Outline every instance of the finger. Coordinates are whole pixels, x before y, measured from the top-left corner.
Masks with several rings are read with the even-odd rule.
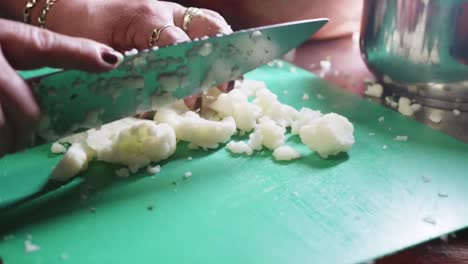
[[[150,46],[164,46],[182,42],[190,41],[190,39],[184,31],[176,27],[173,22],[172,11],[172,6],[177,4],[159,1],[155,1],[139,6],[136,16],[126,30],[124,39],[118,40],[125,43],[130,43],[131,48],[142,49],[152,48]],[[161,30],[155,41],[154,45],[150,45],[150,40],[153,32],[159,28]],[[123,46],[127,47],[129,46],[125,45]]]
[[[226,83],[219,85],[216,87],[221,91],[227,93],[234,89],[235,84],[235,80],[231,80],[233,81],[230,81]]]
[[[196,111],[196,110],[200,109],[200,108],[202,104],[202,99],[201,94],[196,94],[191,96],[190,96],[184,99],[184,102],[187,107],[192,111]]]
[[[2,104],[0,101],[0,157],[1,157],[12,150],[12,131],[11,127],[7,121],[6,117],[2,109]]]
[[[191,39],[200,38],[207,36],[213,36],[220,33],[225,34],[232,33],[232,29],[227,23],[221,15],[214,11],[206,9],[200,9],[198,14],[192,17],[192,18],[188,24],[186,32]],[[184,16],[187,9],[184,7],[180,6],[178,7],[174,7],[174,23],[181,28],[183,27]]]
[[[58,34],[50,31],[15,22],[0,20],[1,25],[0,38],[2,49],[6,58],[15,69],[28,69],[46,66],[69,69],[70,68],[88,71],[106,71],[114,68],[121,62],[123,58],[122,54],[103,44],[93,41],[81,38],[76,38]]]
[[[40,111],[32,92],[26,83],[11,67],[2,55],[0,49],[0,67],[2,70],[2,74],[0,74],[0,95],[3,112],[3,127],[8,127],[10,125],[14,133],[14,140],[10,143],[13,150],[24,147],[29,140],[34,128],[39,121]]]

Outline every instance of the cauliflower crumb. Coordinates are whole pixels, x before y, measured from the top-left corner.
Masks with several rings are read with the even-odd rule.
[[[288,94],[288,91],[287,90],[283,90],[283,94],[286,95]]]
[[[382,116],[378,118],[378,122],[382,123],[382,122],[386,121],[385,120],[384,116]]]
[[[147,169],[146,169],[148,173],[152,174],[156,174],[160,173],[161,169],[161,166],[159,165],[153,166],[155,167],[148,165]]]
[[[284,127],[277,125],[273,120],[268,117],[264,116],[260,120],[253,133],[250,143],[251,148],[256,150],[258,147],[258,142],[254,145],[252,138],[258,139],[259,137],[261,140],[261,144],[271,150],[273,150],[280,146],[284,144],[285,139],[285,135],[284,135],[286,131]]]
[[[383,93],[383,87],[381,84],[377,83],[372,83],[366,85],[365,95],[372,97],[381,98]]]
[[[231,152],[236,154],[240,154],[244,153],[248,155],[249,156],[253,154],[253,151],[251,147],[246,143],[242,141],[238,142],[230,141],[226,146],[227,149]]]
[[[433,112],[429,115],[429,119],[434,123],[438,123],[437,124],[441,122],[442,120],[442,113],[439,111],[435,111]]]
[[[300,153],[291,147],[286,145],[282,146],[281,146],[275,149],[273,153],[274,158],[279,161],[288,161],[300,158],[301,157]]]
[[[321,60],[320,63],[321,70],[324,72],[329,72],[331,69],[332,65],[330,60],[326,59],[327,60]]]
[[[408,140],[408,136],[397,136],[393,139],[396,141],[406,142]]]
[[[400,97],[398,105],[398,111],[402,114],[406,116],[411,116],[422,107],[418,104],[413,104],[409,98],[404,97]]]
[[[248,97],[238,89],[234,89],[228,93],[219,95],[216,101],[208,105],[208,109],[209,108],[217,112],[220,117],[232,117],[234,120],[237,128],[242,131],[248,132],[252,130],[255,126],[257,118],[259,118],[261,114],[261,110],[260,107],[248,101]]]
[[[54,169],[51,174],[51,179],[59,181],[65,181],[73,177],[82,171],[86,169],[89,162],[94,156],[95,152],[89,148],[86,144],[82,143],[74,143],[67,151],[62,159]]]
[[[454,116],[460,116],[461,115],[461,111],[457,109],[453,109],[453,111],[452,111]]]
[[[55,154],[65,153],[66,152],[66,148],[61,144],[57,142],[56,142],[51,145],[51,152]]]
[[[188,171],[186,173],[185,171],[184,177],[186,178],[190,178],[192,176],[192,172]]]
[[[271,92],[267,89],[264,89],[256,92],[256,97],[253,102],[255,104],[261,108],[261,113],[265,116],[271,118],[276,123],[281,126],[285,127],[289,127],[296,118],[298,117],[299,113],[297,110],[288,105],[283,104],[278,101],[276,95]]]
[[[302,100],[306,101],[310,99],[310,96],[306,93],[305,92],[302,98]]]
[[[130,176],[130,170],[127,168],[122,168],[120,169],[119,169],[115,171],[115,175],[118,177],[125,178]]]
[[[193,159],[192,156],[190,156],[186,159],[188,160],[189,160],[189,161]]]
[[[299,113],[299,117],[292,123],[291,128],[291,133],[294,135],[298,135],[302,127],[310,124],[317,119],[323,116],[321,112],[320,111],[316,111],[309,108],[304,107],[303,109],[302,107]]]
[[[382,148],[382,150],[387,150],[388,148],[388,146],[387,145],[383,145]]]
[[[348,119],[335,113],[331,113],[323,116],[312,122],[312,124],[304,126],[300,129],[300,137],[303,143],[307,145],[311,149],[316,151],[322,158],[326,158],[331,155],[336,155],[341,152],[345,152],[349,151],[354,143],[354,128]]]
[[[40,250],[40,246],[32,243],[31,238],[29,238],[25,240],[24,243],[25,252],[28,253],[30,253],[35,252]]]
[[[385,103],[391,107],[391,108],[396,109],[398,108],[398,102],[395,101],[393,97],[388,96],[386,97],[385,98]]]

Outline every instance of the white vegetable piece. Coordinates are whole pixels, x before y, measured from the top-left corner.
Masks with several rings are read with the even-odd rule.
[[[56,142],[51,145],[51,152],[55,154],[65,153],[66,152],[66,148],[61,144],[57,142]]]
[[[74,143],[67,151],[62,159],[54,169],[51,175],[51,179],[61,181],[65,181],[75,176],[80,172],[86,169],[89,162],[95,155],[95,152],[91,149],[84,143]]]
[[[239,142],[231,141],[226,146],[227,149],[231,152],[235,154],[242,154],[244,153],[250,156],[253,154],[253,151],[251,147],[246,143],[242,141]]]
[[[235,89],[238,89],[248,97],[255,96],[258,91],[262,90],[267,89],[266,85],[265,83],[261,81],[251,80],[243,80],[241,81],[236,83]]]
[[[249,136],[248,146],[253,150],[257,150],[257,151],[262,149],[262,137],[261,133],[251,133]]]
[[[260,107],[252,103],[248,102],[247,96],[239,90],[234,89],[228,93],[220,94],[216,101],[210,104],[208,107],[215,111],[222,117],[226,117],[231,116],[234,118],[237,128],[242,131],[247,132],[251,131],[256,125],[256,121],[260,116],[262,111]]]
[[[300,153],[291,147],[286,145],[282,146],[281,146],[275,149],[273,153],[274,158],[279,161],[288,161],[300,158],[301,157]]]
[[[159,165],[153,166],[155,167],[148,165],[147,169],[146,169],[148,173],[152,174],[156,174],[160,173],[161,169],[161,166]]]
[[[315,150],[321,157],[326,158],[331,155],[336,155],[341,152],[345,152],[349,151],[354,143],[354,134],[353,136],[354,129],[353,125],[348,120],[348,119],[340,115],[334,113],[330,113],[323,116],[314,121],[312,124],[304,126],[300,129],[300,137],[303,143],[313,150]]]
[[[383,87],[381,84],[377,83],[371,83],[366,85],[365,95],[372,97],[381,98],[383,93]]]
[[[157,112],[154,118],[156,122],[162,123],[166,123],[174,129],[177,139],[189,142],[191,143],[189,147],[194,148],[212,149],[218,147],[220,143],[226,143],[236,131],[236,123],[232,117],[227,117],[220,121],[215,121],[203,119],[196,113],[191,111],[181,114],[170,108],[165,108]]]
[[[262,109],[263,115],[268,117],[275,121],[279,125],[285,127],[290,127],[294,120],[296,120],[299,116],[299,112],[291,106],[280,103],[277,99],[277,96],[271,92],[267,89],[257,91],[255,100],[253,102],[257,105]]]
[[[398,111],[402,114],[406,116],[411,116],[415,113],[414,112],[418,111],[421,107],[419,104],[412,104],[411,100],[408,98],[404,97],[400,97],[398,105]]]
[[[429,116],[429,118],[433,123],[437,123],[437,124],[441,122],[443,118],[442,116],[442,112],[438,111],[436,111],[432,112]]]
[[[291,128],[291,133],[294,135],[298,135],[302,127],[310,124],[317,119],[323,116],[321,112],[320,111],[316,111],[309,108],[304,107],[300,110],[299,114],[298,119],[293,122]]]
[[[273,150],[280,146],[284,144],[285,140],[285,132],[286,132],[285,128],[275,123],[273,120],[266,116],[263,116],[260,120],[256,127],[254,132],[250,136],[249,144],[252,149],[256,150],[261,149],[261,145],[266,147],[271,150]],[[262,144],[259,146],[259,142]]]
[[[27,253],[31,253],[37,251],[39,251],[41,249],[39,245],[33,244],[31,240],[30,239],[26,239],[24,242],[24,246],[26,254]]]
[[[167,159],[169,157],[176,151],[176,137],[173,128],[166,124],[160,124],[156,125],[154,122],[147,120],[141,120],[141,121],[120,131],[116,139],[112,142],[111,151],[104,150],[105,152],[98,156],[98,159],[108,162],[127,165],[132,173],[134,173],[139,169],[148,166],[152,162],[156,162]]]

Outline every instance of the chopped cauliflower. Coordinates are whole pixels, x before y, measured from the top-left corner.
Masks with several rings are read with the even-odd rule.
[[[300,158],[301,157],[300,153],[291,147],[286,145],[282,146],[281,146],[275,149],[273,153],[274,158],[279,161],[288,161]]]
[[[242,154],[244,153],[250,156],[253,154],[253,151],[251,147],[246,143],[242,141],[239,142],[231,141],[226,146],[227,149],[231,152],[235,154]]]
[[[57,142],[56,142],[51,145],[51,152],[55,154],[65,153],[66,151],[66,147],[61,144]]]
[[[51,179],[59,181],[65,181],[75,176],[80,172],[86,169],[89,162],[94,156],[95,152],[91,149],[84,143],[73,143],[62,159],[54,169],[51,174]]]
[[[411,116],[422,107],[418,104],[413,104],[409,98],[404,97],[400,97],[398,104],[398,111],[402,114],[406,116]]]
[[[310,124],[315,120],[323,116],[321,112],[320,111],[316,111],[309,108],[304,107],[300,110],[298,118],[292,124],[291,129],[291,133],[294,135],[298,135],[300,131],[301,128],[306,125]]]
[[[270,118],[275,121],[279,125],[284,127],[288,127],[299,117],[299,112],[291,106],[280,103],[277,99],[277,96],[267,89],[263,89],[256,92],[256,97],[253,102],[253,103],[257,105],[262,109],[263,115]]]
[[[250,97],[255,96],[258,91],[262,90],[267,89],[267,88],[264,82],[260,81],[252,80],[244,80],[240,82],[236,82],[236,83],[235,89],[237,89],[244,93],[247,97]]]
[[[141,120],[141,121],[133,125],[122,130],[112,143],[109,149],[105,149],[101,155],[98,154],[98,159],[108,162],[127,165],[132,173],[134,173],[141,168],[148,166],[152,162],[156,162],[167,159],[169,157],[176,151],[176,137],[173,128],[166,124],[160,124],[156,125],[154,122],[147,120]]]
[[[236,124],[233,118],[229,116],[219,121],[208,120],[200,117],[197,113],[189,111],[182,114],[170,108],[164,108],[157,112],[154,118],[155,121],[159,123],[166,123],[174,129],[177,139],[184,141],[190,142],[190,147],[193,148],[213,149],[218,147],[222,143],[226,143],[236,131]]]
[[[190,143],[189,148],[213,149],[229,141],[239,128],[240,135],[250,132],[248,141],[230,142],[225,146],[231,153],[252,155],[264,146],[273,151],[273,155],[276,160],[291,160],[300,158],[300,153],[285,144],[286,127],[291,127],[292,134],[299,135],[303,143],[324,158],[349,150],[354,143],[353,126],[345,117],[333,113],[324,115],[320,112],[305,107],[299,111],[288,105],[279,102],[276,95],[269,91],[263,82],[246,80],[248,81],[236,82],[235,89],[227,93],[222,93],[215,87],[202,95],[202,106],[199,113],[190,111],[182,100],[163,106],[175,98],[169,95],[153,95],[153,105],[157,110],[153,121],[133,118],[127,118],[107,124],[98,129],[93,129],[61,139],[51,147],[51,152],[64,152],[63,142],[71,144],[63,158],[51,174],[53,179],[64,181],[74,176],[85,169],[90,161],[94,159],[126,166],[114,172],[120,177],[127,177],[145,167],[148,173],[155,174],[160,172],[160,164],[152,167],[151,164],[168,158],[175,152],[178,139]],[[188,171],[184,177],[190,177],[192,172]],[[249,97],[254,97],[251,103]]]
[[[260,107],[252,103],[248,102],[247,96],[239,90],[234,89],[228,93],[220,94],[216,101],[210,104],[208,107],[217,112],[221,117],[225,117],[232,116],[236,122],[236,126],[239,130],[247,132],[251,131],[256,125],[256,121],[261,115],[262,111]]]
[[[284,144],[285,140],[285,132],[286,132],[285,128],[275,123],[273,120],[266,116],[263,116],[260,120],[254,131],[251,136],[249,143],[252,149],[256,150],[260,148],[261,150],[261,145],[266,147],[271,150],[273,150],[280,146]],[[259,142],[262,144],[259,146]]]
[[[371,83],[366,85],[365,95],[372,97],[381,98],[384,90],[382,85],[378,83]]]
[[[300,137],[303,143],[313,150],[315,150],[322,158],[326,158],[331,155],[336,155],[341,152],[345,152],[349,151],[354,143],[354,135],[353,137],[354,128],[347,118],[334,113],[330,113],[323,116],[312,122],[312,124],[304,126],[300,129]]]
[[[151,174],[156,174],[160,173],[161,169],[161,166],[159,165],[153,166],[155,167],[148,165],[146,169],[147,172]]]

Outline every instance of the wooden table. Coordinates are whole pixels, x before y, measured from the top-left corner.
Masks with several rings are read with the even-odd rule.
[[[320,75],[321,73],[320,61],[328,57],[331,61],[332,65],[332,70],[327,74],[323,75],[323,78],[343,88],[359,94],[363,95],[365,88],[364,81],[366,78],[373,79],[373,75],[369,71],[361,58],[357,41],[353,41],[352,37],[330,40],[312,41],[299,48],[294,52],[286,56],[286,59],[299,66]],[[377,264],[422,264],[443,263],[447,264],[462,263],[468,263],[468,229],[457,233],[455,236],[449,236],[447,241],[435,240],[395,254],[376,261]],[[441,126],[434,126],[428,123],[427,124],[446,133],[456,137],[468,143],[468,114],[464,113],[460,119],[456,120],[446,120],[445,125]],[[426,123],[428,119],[421,116],[416,116],[415,119],[421,122]]]

